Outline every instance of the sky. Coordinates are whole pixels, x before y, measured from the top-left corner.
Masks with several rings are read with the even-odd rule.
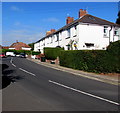
[[[3,2],[2,5],[2,45],[5,46],[9,46],[17,40],[20,42],[23,42],[28,44],[34,42],[38,41],[40,39],[45,36],[47,30],[48,31],[51,29],[55,29],[57,30],[62,27],[66,25],[66,20],[67,16],[70,16],[75,18],[73,19],[78,19],[78,15],[79,9],[86,9],[88,13],[89,14],[115,23],[117,18],[118,10],[118,2]]]

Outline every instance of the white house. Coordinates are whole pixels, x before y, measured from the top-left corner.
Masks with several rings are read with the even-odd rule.
[[[28,45],[22,42],[18,42],[17,40],[17,42],[12,44],[9,48],[9,49],[16,50],[31,50],[31,47]]]
[[[80,9],[79,14],[79,18],[76,20],[75,21],[73,17],[67,17],[66,21],[66,25],[65,26],[61,28],[56,31],[52,29],[52,30],[48,32],[46,36],[39,40],[34,44],[34,51],[41,51],[42,54],[43,52],[44,47],[64,47],[65,50],[93,50],[91,49],[97,50],[95,49],[105,50],[106,48],[110,43],[110,42],[114,42],[118,40],[119,39],[119,35],[118,31],[120,31],[120,26],[116,24],[91,15],[86,13],[88,12],[87,11],[82,9]]]

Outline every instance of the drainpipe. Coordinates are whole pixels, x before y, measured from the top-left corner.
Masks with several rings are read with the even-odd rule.
[[[115,27],[114,25],[113,37],[113,43],[114,41],[114,35]]]
[[[112,29],[112,26],[109,27],[111,27],[109,31],[109,45],[110,43],[110,33]]]

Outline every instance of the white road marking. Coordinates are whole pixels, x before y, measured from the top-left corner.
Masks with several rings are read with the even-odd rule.
[[[17,66],[12,63],[12,64],[15,68]]]
[[[65,85],[59,83],[49,80],[49,82],[63,87],[69,89],[73,90],[73,91],[81,93],[85,95],[89,96],[102,100],[116,105],[120,105],[119,103],[106,99],[92,94],[82,91],[79,90]]]
[[[22,71],[25,72],[34,76],[36,76],[36,75],[23,69],[22,68],[18,68]]]
[[[10,63],[14,62],[13,61],[13,58],[11,58]]]
[[[12,66],[16,67],[15,63],[14,65],[13,62],[13,58],[11,58],[10,62],[12,65]]]

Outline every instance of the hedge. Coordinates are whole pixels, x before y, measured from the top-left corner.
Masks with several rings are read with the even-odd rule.
[[[119,62],[120,54],[120,41],[116,41],[118,42],[111,43],[110,46],[108,46],[107,50],[76,50],[70,51],[72,50],[66,51],[61,51],[60,54],[60,65],[63,66],[75,69],[82,70],[90,72],[103,73],[110,73],[114,72],[116,73],[120,73],[120,60]]]
[[[28,50],[14,50],[6,49],[2,49],[1,53],[2,51],[3,53],[10,52],[14,52],[16,54],[25,53],[29,55],[31,54],[35,55],[33,54],[37,55],[35,54],[40,54],[40,52],[35,52]]]
[[[55,48],[45,47],[44,49],[44,53],[47,60],[55,60],[59,55],[61,50],[63,50],[63,48]]]
[[[38,55],[42,52],[36,52],[32,51],[32,55]]]

